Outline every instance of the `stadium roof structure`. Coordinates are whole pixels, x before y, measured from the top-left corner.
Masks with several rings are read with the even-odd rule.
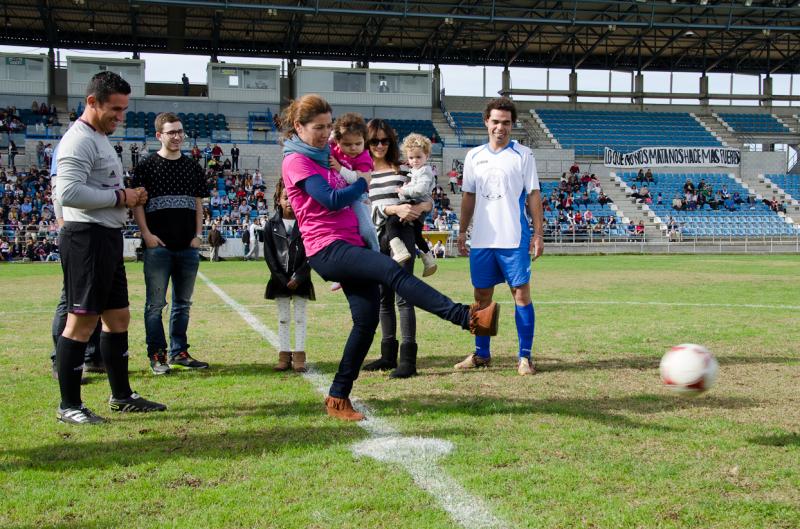
[[[695,0],[628,0],[606,1],[395,0],[373,1],[296,0],[291,2],[247,0],[4,0],[0,15],[6,18],[0,33],[0,41],[9,45],[133,52],[191,54],[218,56],[242,56],[351,61],[361,64],[380,62],[598,69],[758,73],[794,73],[800,71],[800,0]]]

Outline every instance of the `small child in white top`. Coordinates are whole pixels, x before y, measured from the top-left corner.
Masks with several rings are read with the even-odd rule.
[[[432,169],[427,163],[431,152],[431,143],[429,139],[417,133],[412,133],[404,138],[401,148],[406,157],[409,170],[409,181],[397,189],[400,204],[409,203],[414,204],[432,200],[431,194],[435,184],[435,179]],[[423,276],[428,276],[434,274],[437,268],[434,257],[426,240],[422,235],[423,218],[410,222],[404,222],[396,216],[389,216],[386,222],[386,232],[392,252],[393,259],[400,263],[412,258],[401,238],[402,229],[413,229],[415,244],[422,254],[424,266]]]

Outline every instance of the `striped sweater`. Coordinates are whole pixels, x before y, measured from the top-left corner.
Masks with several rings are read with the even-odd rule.
[[[384,212],[384,207],[398,204],[401,201],[398,195],[397,188],[408,182],[408,172],[404,166],[399,171],[389,170],[380,172],[375,170],[372,174],[371,181],[369,188],[369,196],[372,206],[372,218],[376,228],[380,229],[387,217]]]

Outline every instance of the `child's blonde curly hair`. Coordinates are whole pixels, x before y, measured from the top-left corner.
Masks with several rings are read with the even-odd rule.
[[[432,144],[430,140],[424,136],[418,133],[411,133],[404,138],[401,147],[402,152],[405,153],[412,149],[420,149],[425,153],[426,157],[429,157],[431,153],[431,146]]]

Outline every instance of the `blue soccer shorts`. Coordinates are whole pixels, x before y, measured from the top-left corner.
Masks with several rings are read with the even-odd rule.
[[[510,287],[519,287],[530,282],[531,268],[531,257],[529,251],[529,246],[527,242],[517,248],[472,248],[469,255],[471,280],[474,288],[490,288],[505,281]]]

